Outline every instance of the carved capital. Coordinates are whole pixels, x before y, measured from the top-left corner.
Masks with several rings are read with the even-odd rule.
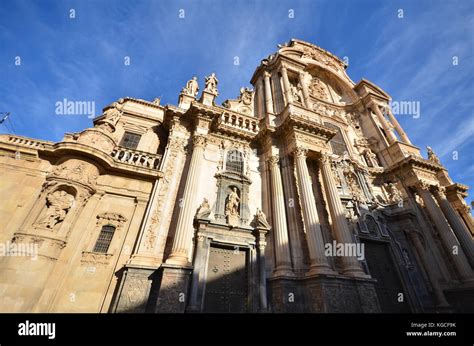
[[[323,165],[330,165],[332,162],[331,156],[329,154],[325,153],[321,153],[321,155],[320,160]]]
[[[432,185],[425,181],[419,181],[412,187],[414,187],[416,191],[420,192],[424,191],[428,191],[429,192]]]
[[[280,158],[279,159],[279,155],[274,155],[270,156],[267,160],[267,161],[270,165],[271,166],[277,166],[279,162]]]
[[[192,138],[194,148],[195,147],[205,147],[206,143],[206,138],[204,135],[200,134],[194,134]]]
[[[271,76],[270,72],[266,71],[264,71],[263,75],[265,79],[267,79],[271,77]]]
[[[441,199],[446,199],[446,193],[445,195],[446,189],[446,188],[442,186],[437,186],[435,189],[436,192]]]
[[[304,147],[298,146],[298,148],[297,146],[293,152],[293,155],[297,158],[306,158],[308,151],[308,149]]]
[[[171,137],[169,140],[169,148],[174,151],[179,151],[184,152],[185,150],[186,142],[184,139],[175,137]]]

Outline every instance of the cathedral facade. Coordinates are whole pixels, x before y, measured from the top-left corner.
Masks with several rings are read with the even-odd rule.
[[[349,312],[474,312],[474,222],[465,201],[467,186],[455,183],[430,147],[426,159],[412,143],[389,108],[390,96],[367,79],[354,83],[346,74],[344,61],[317,46],[294,39],[260,62],[250,81],[254,89],[242,88],[238,97],[217,106],[218,78],[211,73],[200,86],[196,77],[189,80],[179,94],[178,105],[161,105],[159,99],[148,101],[126,97],[106,107],[89,128],[77,133],[66,133],[62,141],[56,143],[13,135],[0,135],[0,242],[4,250],[0,260],[0,312]]]

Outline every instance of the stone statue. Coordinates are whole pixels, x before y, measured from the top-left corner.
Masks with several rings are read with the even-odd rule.
[[[300,102],[301,104],[302,100],[300,94],[301,87],[299,86],[291,85],[290,88],[293,98],[293,100],[296,102]]]
[[[232,191],[228,196],[226,207],[226,215],[229,216],[239,216],[239,211],[238,209],[240,198],[237,193],[237,188],[233,187]]]
[[[206,77],[205,84],[205,88],[204,90],[217,96],[218,94],[217,86],[218,82],[217,77],[216,79],[215,73],[212,73],[210,76]]]
[[[388,202],[391,204],[397,203],[401,201],[403,199],[401,193],[398,189],[394,183],[386,183],[385,186],[388,196]]]
[[[428,160],[437,164],[441,164],[439,159],[437,155],[434,152],[431,147],[427,146],[427,148]]]
[[[193,78],[187,82],[186,87],[185,86],[182,90],[182,93],[195,97],[197,96],[199,89],[199,88],[196,75],[195,77],[194,75]]]
[[[369,160],[372,165],[372,167],[379,167],[376,154],[372,152],[373,151],[369,148],[367,148],[366,153],[367,160]]]
[[[198,209],[196,214],[196,218],[201,219],[208,219],[211,212],[210,206],[208,201],[207,198],[204,198],[203,201]]]
[[[47,195],[46,199],[47,203],[47,207],[44,211],[42,216],[37,223],[37,225],[43,226],[52,230],[56,225],[64,220],[69,210],[72,206],[74,201],[74,197],[66,192],[67,191],[56,191]]]
[[[255,216],[256,223],[256,227],[270,229],[271,227],[266,218],[265,214],[258,208]]]

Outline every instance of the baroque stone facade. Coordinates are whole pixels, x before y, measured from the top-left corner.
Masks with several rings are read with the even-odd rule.
[[[254,89],[241,88],[238,98],[216,105],[219,83],[213,72],[201,88],[196,76],[187,82],[179,94],[177,106],[125,97],[104,108],[103,114],[93,120],[93,126],[78,133],[68,133],[57,143],[11,135],[0,135],[0,172],[2,176],[0,210],[0,243],[33,247],[35,256],[21,256],[10,252],[0,258],[0,312],[381,312],[474,311],[473,241],[474,223],[465,201],[467,186],[453,182],[431,147],[425,159],[411,142],[388,107],[390,97],[382,89],[365,79],[355,84],[346,73],[343,61],[313,44],[293,39],[261,62],[250,81]],[[362,249],[357,255],[350,249]]]

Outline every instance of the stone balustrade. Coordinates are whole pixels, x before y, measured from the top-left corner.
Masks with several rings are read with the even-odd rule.
[[[40,149],[44,148],[44,144],[48,142],[46,142],[32,139],[24,137],[11,135],[8,135],[8,137],[7,142],[11,144],[21,146]]]
[[[252,117],[245,116],[232,113],[224,112],[220,118],[220,123],[225,125],[230,126],[239,130],[250,131],[248,132],[257,133],[258,131],[258,124],[256,119]]]
[[[130,164],[135,166],[148,168],[151,169],[158,169],[162,156],[157,154],[153,154],[149,153],[117,146],[113,150],[111,154],[115,161]]]

